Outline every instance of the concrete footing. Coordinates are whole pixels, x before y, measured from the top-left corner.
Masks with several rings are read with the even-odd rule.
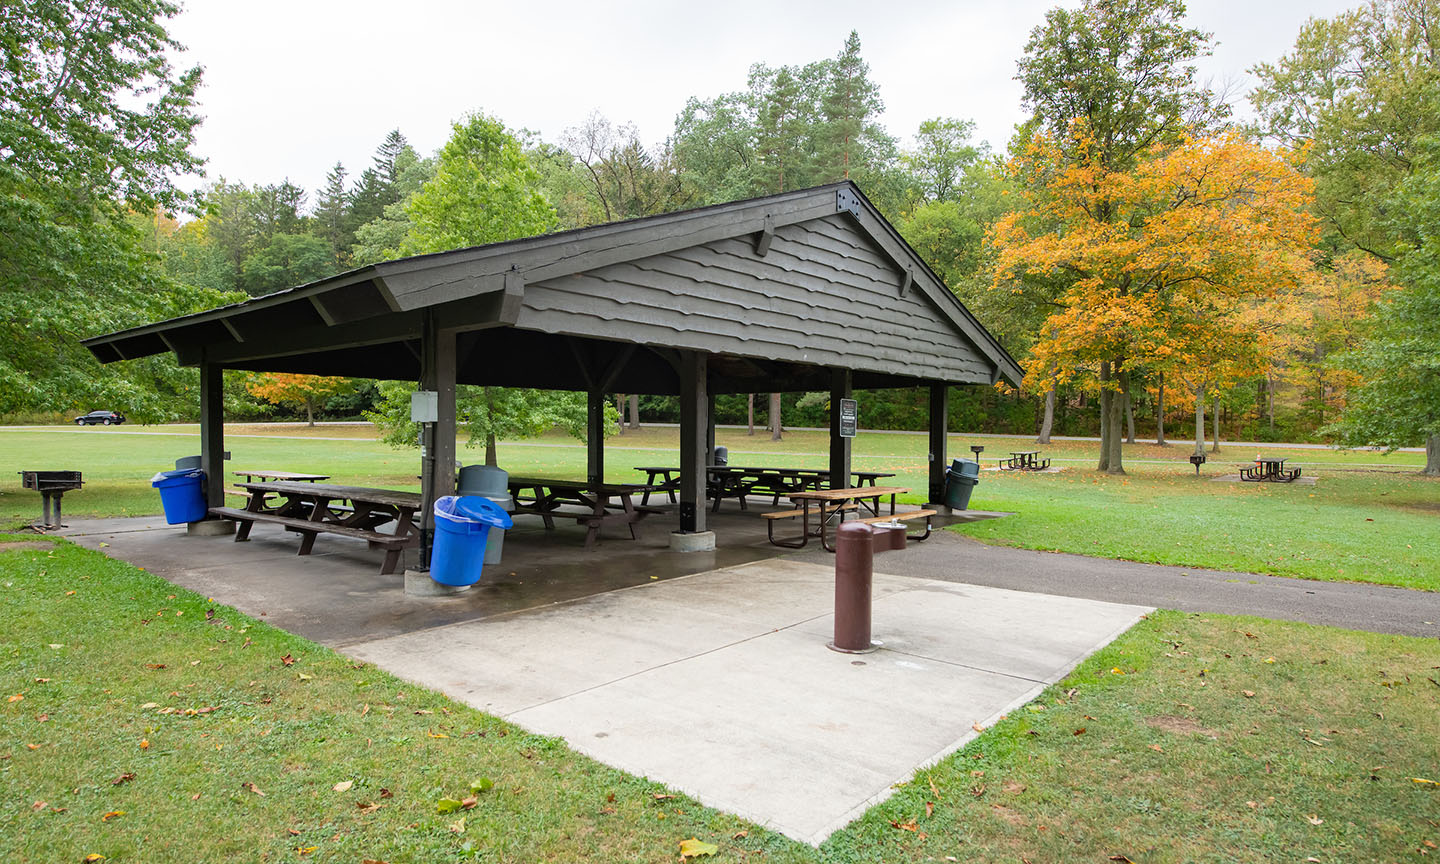
[[[236,523],[228,519],[208,519],[203,521],[187,523],[186,531],[188,536],[221,536],[234,534],[236,529]]]
[[[936,511],[937,516],[942,516],[947,517],[955,515],[956,511],[946,505],[938,503],[926,503],[922,508]]]
[[[687,533],[675,532],[670,533],[669,547],[672,551],[681,552],[695,552],[714,551],[716,547],[715,535],[713,531]]]
[[[469,590],[471,586],[454,586],[446,585],[436,582],[431,578],[428,570],[419,570],[405,569],[404,574],[404,593],[409,596],[426,597],[442,597],[451,596],[463,593]]]

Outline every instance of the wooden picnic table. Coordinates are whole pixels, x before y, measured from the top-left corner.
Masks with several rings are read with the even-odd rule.
[[[799,514],[789,510],[779,514],[765,514],[772,520],[800,514],[802,521],[802,534],[799,544],[776,543],[771,530],[771,543],[798,548],[805,546],[812,534],[809,528],[811,505],[816,503],[819,509],[817,533],[826,551],[835,551],[827,539],[827,526],[830,520],[838,517],[842,519],[845,511],[864,505],[870,508],[873,516],[879,517],[879,498],[890,495],[890,515],[895,516],[895,498],[897,494],[911,492],[908,487],[870,485],[838,489],[818,489],[801,491],[788,495],[792,501],[800,506]],[[868,500],[874,504],[865,505]]]
[[[330,479],[330,475],[283,471],[268,469],[242,469],[232,471],[233,476],[244,476],[246,482],[252,482],[252,478],[257,478],[261,481],[295,481],[316,482]]]
[[[1032,451],[1011,451],[1011,458],[999,460],[999,467],[1003,470],[1042,470],[1049,467],[1050,459],[1039,460],[1040,451],[1030,450]]]
[[[312,481],[278,480],[237,484],[250,496],[244,509],[222,507],[211,508],[210,513],[238,522],[235,542],[247,541],[254,522],[277,523],[303,536],[298,554],[308,556],[319,533],[330,533],[366,540],[371,549],[384,549],[387,553],[380,571],[383,576],[394,573],[403,549],[419,545],[419,530],[414,518],[422,506],[422,497],[416,493],[374,488],[326,484]],[[392,532],[379,532],[378,527],[394,522]],[[279,502],[270,503],[271,495],[279,497]]]
[[[571,518],[588,527],[585,549],[592,549],[598,541],[601,528],[607,525],[622,524],[628,527],[631,539],[636,539],[634,524],[647,516],[662,510],[636,503],[633,496],[658,491],[655,486],[644,484],[614,484],[583,481],[511,476],[508,482],[514,505],[513,513],[538,515],[542,517],[546,530],[554,530],[554,517]],[[589,512],[560,512],[559,508],[567,505],[581,506]]]
[[[707,466],[707,495],[714,500],[713,509],[718,512],[721,500],[728,497],[739,498],[742,509],[747,509],[746,496],[756,492],[773,495],[772,506],[779,504],[779,498],[799,491],[822,488],[829,479],[829,469],[814,469],[727,465],[721,466]],[[672,503],[676,500],[675,493],[679,488],[681,468],[672,466],[646,466],[635,469],[647,473],[647,483],[657,492],[667,492]],[[852,481],[858,486],[875,485],[878,479],[894,477],[894,473],[867,471],[851,471]],[[648,504],[648,491],[641,503]]]
[[[1260,457],[1255,460],[1256,464],[1254,468],[1241,468],[1240,472],[1242,481],[1261,482],[1292,482],[1300,476],[1302,469],[1284,470],[1284,465],[1287,459],[1283,457]]]

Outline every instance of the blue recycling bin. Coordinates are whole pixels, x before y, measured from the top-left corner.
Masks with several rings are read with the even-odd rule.
[[[167,523],[172,525],[202,521],[208,513],[204,497],[204,472],[197,469],[181,469],[160,472],[152,478],[152,487],[159,490]]]
[[[430,576],[436,583],[452,586],[467,586],[478,582],[481,577],[488,535],[492,528],[509,529],[513,524],[511,517],[492,501],[480,496],[442,496],[434,505],[435,529],[430,564]]]

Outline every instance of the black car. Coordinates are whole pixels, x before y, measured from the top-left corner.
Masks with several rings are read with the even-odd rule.
[[[105,410],[91,412],[85,415],[79,416],[74,419],[75,423],[80,426],[100,424],[105,425],[117,425],[125,422],[126,418],[118,412]]]

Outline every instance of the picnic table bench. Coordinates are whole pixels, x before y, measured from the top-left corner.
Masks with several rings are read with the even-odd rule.
[[[422,505],[420,494],[392,490],[325,484],[313,481],[279,480],[236,484],[250,495],[245,508],[212,507],[209,513],[238,522],[235,542],[247,542],[253,523],[262,522],[282,525],[286,530],[302,534],[298,555],[310,555],[317,534],[326,533],[366,540],[370,549],[383,549],[387,552],[379,573],[386,575],[395,572],[403,549],[419,545],[419,530],[413,518]],[[378,527],[394,522],[392,532],[380,532]],[[272,495],[281,499],[275,503],[269,502]]]
[[[1011,451],[1010,459],[999,459],[998,463],[1001,470],[1029,470],[1034,471],[1043,470],[1051,465],[1049,459],[1039,459],[1040,451]]]
[[[1288,459],[1279,457],[1264,457],[1255,459],[1256,465],[1251,468],[1240,468],[1241,481],[1262,482],[1292,482],[1300,477],[1302,469],[1298,468],[1288,471],[1284,470],[1284,464]]]
[[[571,518],[588,528],[585,549],[592,549],[598,541],[601,528],[607,525],[622,524],[628,527],[631,539],[636,539],[634,524],[646,516],[664,512],[659,508],[635,504],[634,495],[657,491],[655,487],[647,484],[614,484],[544,478],[511,477],[507,480],[514,506],[513,513],[538,515],[542,517],[546,530],[554,530],[554,517]],[[586,508],[588,512],[560,512],[559,507],[573,505]]]

